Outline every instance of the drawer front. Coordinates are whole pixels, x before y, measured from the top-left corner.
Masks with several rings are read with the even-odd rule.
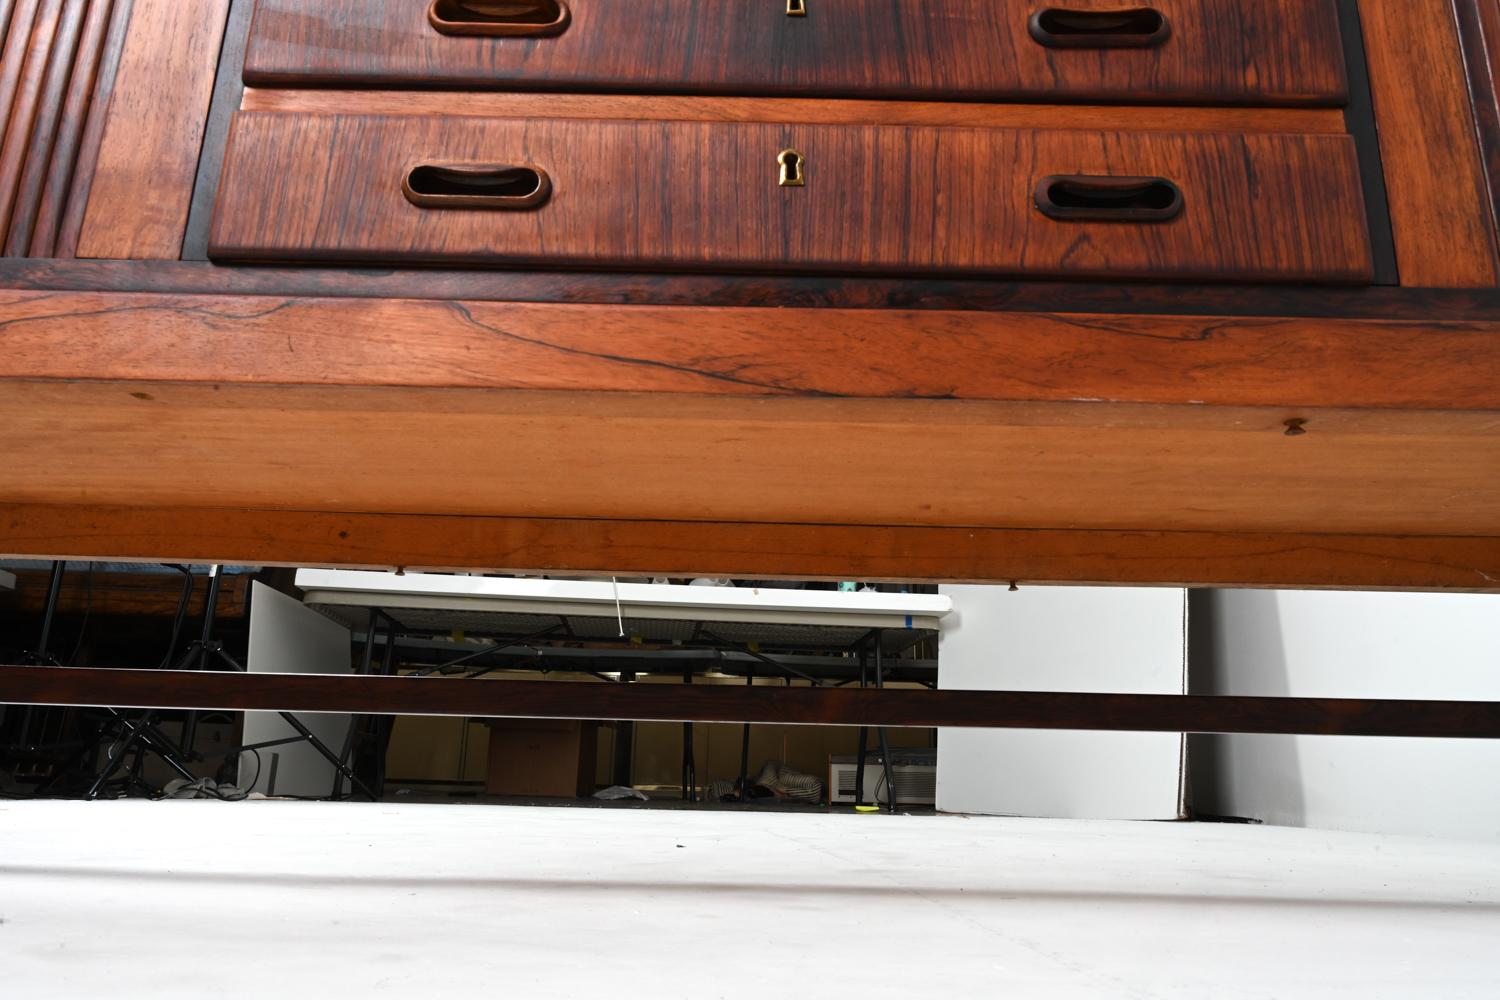
[[[1340,104],[1346,91],[1336,0],[1147,0],[1122,17],[1118,0],[802,0],[805,16],[787,16],[798,0],[259,0],[245,67],[246,82],[263,85],[335,84],[816,96],[873,96],[915,99],[1021,99],[1278,104]],[[505,29],[505,17],[487,16],[484,11],[524,11],[516,30],[546,32],[540,36],[482,34]]]
[[[214,220],[211,254],[219,260],[415,263],[674,269],[947,273],[1354,282],[1370,280],[1371,260],[1353,142],[1344,135],[1157,133],[920,127],[308,115],[242,112],[235,119]]]

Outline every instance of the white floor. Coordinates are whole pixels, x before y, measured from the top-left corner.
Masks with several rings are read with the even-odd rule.
[[[467,996],[495,998],[932,997],[1500,997],[1500,845],[1224,825],[450,806],[136,801],[88,804],[0,802],[0,997],[35,998]]]

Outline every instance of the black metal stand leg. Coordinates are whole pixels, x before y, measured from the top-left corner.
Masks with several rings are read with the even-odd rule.
[[[377,798],[371,789],[352,772],[336,754],[290,712],[281,712],[277,714],[289,725],[321,755],[333,765],[343,778],[348,780],[351,786],[373,802]]]
[[[746,723],[743,728],[739,778],[738,782],[739,800],[742,804],[748,800],[748,770],[751,730],[750,724]],[[747,671],[747,686],[753,686],[755,673],[752,665]]]
[[[59,780],[62,776],[82,767],[95,753],[107,734],[112,742],[118,738],[113,732],[114,720],[110,720],[99,729],[94,738],[75,754],[65,765],[57,769],[40,785],[31,792],[34,797],[44,797]]]
[[[215,624],[217,604],[221,588],[224,571],[223,565],[214,565],[211,569],[208,591],[205,600],[203,623],[199,642],[197,646],[197,670],[204,671],[208,669],[208,660]],[[189,759],[192,759],[196,736],[196,730],[199,712],[190,710],[184,717],[182,735],[182,745]]]
[[[65,561],[53,561],[51,569],[47,599],[44,608],[43,623],[35,652],[22,657],[22,663],[40,665],[60,665],[50,652],[51,633],[56,612],[60,599],[60,592],[66,565]],[[16,739],[20,746],[29,748],[34,745],[31,731],[36,708],[27,705],[22,712]]]
[[[691,803],[697,803],[697,794],[693,722],[684,722],[683,727],[682,794],[683,799]],[[694,680],[691,668],[684,669],[683,683],[690,686]]]
[[[375,734],[376,744],[374,787],[377,794],[383,797],[386,777],[386,759],[393,727],[394,716],[378,716],[375,723]],[[392,675],[394,666],[395,640],[394,619],[388,619],[380,672],[383,677]]]
[[[893,766],[886,727],[882,726],[877,729],[879,745],[883,766],[883,772],[887,790],[888,812],[895,814],[898,808]],[[883,634],[877,631],[874,642],[875,662],[875,686],[883,689],[883,664],[881,642]]]
[[[342,777],[350,782],[350,786],[373,801],[377,798],[368,786],[354,775],[339,756],[317,737],[290,712],[277,712],[279,716],[304,740],[329,762]],[[235,672],[246,673],[247,669],[219,646],[211,642],[201,644],[197,652],[205,662],[210,653]],[[195,652],[190,649],[189,657]]]
[[[855,802],[857,806],[865,804],[864,785],[868,737],[868,727],[860,726],[858,733],[858,745],[856,757],[855,792]],[[868,685],[867,674],[868,657],[866,647],[862,644],[859,651],[859,686],[863,689]]]
[[[363,645],[360,663],[356,672],[360,677],[369,675],[373,661],[373,649],[376,638],[378,622],[378,609],[371,608],[367,619],[366,639]],[[347,767],[355,746],[356,734],[365,721],[365,716],[355,715],[350,717],[339,759]],[[341,772],[335,774],[331,796],[335,801],[343,795],[343,776]]]
[[[179,760],[177,748],[151,724],[155,713],[148,713],[136,722],[132,722],[122,713],[114,709],[108,709],[115,718],[111,721],[123,727],[123,733],[112,741],[111,750],[104,766],[84,796],[91,800],[97,797],[137,743],[154,753],[182,778],[191,782],[196,778]]]
[[[50,652],[51,632],[60,598],[60,593],[66,562],[56,560],[52,565],[42,627],[37,652],[40,663],[51,659]]]

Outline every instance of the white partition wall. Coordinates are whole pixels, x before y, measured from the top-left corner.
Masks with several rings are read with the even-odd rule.
[[[1452,594],[1222,591],[1194,593],[1193,692],[1226,695],[1500,700],[1500,596]],[[1360,831],[1500,839],[1500,741],[1244,735],[1192,737],[1194,808],[1201,812],[1255,818],[1269,823]]]
[[[247,668],[251,672],[294,673],[348,673],[351,664],[350,631],[291,598],[258,582],[252,584]],[[334,767],[308,743],[301,741],[259,752],[259,761],[249,753],[241,755],[240,781],[258,792],[292,796],[325,797],[333,791]],[[298,713],[296,718],[336,753],[341,752],[351,719],[345,714]],[[295,736],[296,731],[274,712],[246,712],[243,741],[249,744]],[[274,763],[274,789],[271,784]]]
[[[1186,683],[1186,594],[1183,590],[1114,588],[951,586],[941,590],[954,601],[954,613],[945,621],[939,650],[939,686],[945,689],[1065,691],[1182,694]],[[1081,818],[1176,819],[1182,810],[1183,737],[1179,734],[944,729],[939,734],[937,806],[947,812]]]

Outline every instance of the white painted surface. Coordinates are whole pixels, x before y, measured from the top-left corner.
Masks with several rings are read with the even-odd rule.
[[[1500,595],[1223,591],[1195,596],[1193,689],[1199,694],[1500,700]],[[1500,839],[1500,741],[1286,736],[1216,736],[1193,738],[1193,790],[1197,808],[1210,813],[1256,817],[1270,823],[1340,829]]]
[[[1181,694],[1186,681],[1185,593],[1176,589],[1041,587],[952,586],[941,590],[954,601],[955,613],[945,622],[940,641],[939,683],[947,689]],[[938,809],[949,812],[1082,818],[1175,819],[1180,813],[1183,739],[1178,734],[942,729],[938,740]]]
[[[0,992],[17,1000],[265,997],[692,998],[1136,997],[1163,998],[1494,998],[1500,986],[1500,845],[1243,826],[835,815],[257,802],[137,802],[0,802]]]
[[[252,585],[247,666],[250,672],[318,674],[348,673],[351,660],[350,631],[291,598],[256,581]],[[253,754],[241,754],[241,780],[257,791],[267,792],[274,754],[276,758],[275,793],[279,795],[323,797],[332,793],[334,773],[332,765],[308,743],[302,741],[259,751],[259,766]],[[337,754],[342,750],[351,717],[343,714],[297,713],[296,718]],[[276,713],[245,712],[243,744],[251,744],[294,736],[297,732]]]
[[[677,620],[711,619],[725,622],[815,624],[894,628],[935,628],[952,607],[946,596],[926,595],[642,584],[550,580],[363,571],[299,569],[295,579],[307,603],[364,606],[413,606],[544,614],[613,614],[617,597],[625,616]]]

